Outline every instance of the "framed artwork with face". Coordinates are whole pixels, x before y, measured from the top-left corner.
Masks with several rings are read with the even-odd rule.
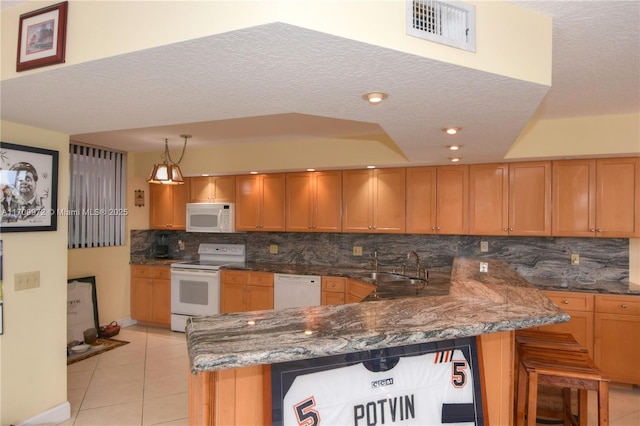
[[[0,233],[9,232],[42,231],[56,231],[57,225],[58,151],[0,142]]]

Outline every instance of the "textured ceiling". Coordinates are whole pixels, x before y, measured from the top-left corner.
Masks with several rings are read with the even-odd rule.
[[[640,112],[640,1],[518,1],[522,6],[553,16],[553,79],[552,88],[423,58],[282,23],[274,23],[42,72],[2,82],[2,119],[72,134],[72,140],[134,152],[158,151],[164,138],[177,142],[182,133],[194,134],[188,146],[340,137],[390,137],[411,164],[445,164],[449,153],[441,148],[449,142],[440,129],[452,125],[465,127],[455,140],[465,146],[465,163],[500,161],[532,116],[554,118]],[[370,106],[361,98],[364,93],[380,89],[391,94],[382,105]]]

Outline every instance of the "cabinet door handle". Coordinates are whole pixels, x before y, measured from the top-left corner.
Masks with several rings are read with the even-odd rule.
[[[598,227],[597,232],[602,233],[603,231],[603,229],[599,228]]]
[[[439,227],[436,228],[437,232],[438,231],[442,229]]]
[[[514,228],[512,227],[509,228],[510,231],[514,231]]]
[[[508,232],[508,228],[504,227],[506,228],[503,228],[503,230],[504,232]]]
[[[434,232],[436,229],[435,225],[434,227],[431,228]]]

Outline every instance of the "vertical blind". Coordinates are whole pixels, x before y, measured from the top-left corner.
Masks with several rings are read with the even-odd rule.
[[[127,213],[125,191],[126,154],[93,147],[70,144],[70,173],[68,247],[75,248],[115,246],[124,244],[125,226],[125,221]]]

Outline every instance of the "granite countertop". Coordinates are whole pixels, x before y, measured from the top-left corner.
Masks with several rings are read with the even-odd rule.
[[[536,287],[541,290],[571,291],[607,294],[640,295],[640,284],[624,281],[593,281],[569,279],[536,277],[528,276],[523,278]],[[360,268],[319,265],[302,265],[255,263],[248,262],[245,266],[229,266],[222,269],[228,269],[306,275],[339,276],[353,277],[366,282],[374,283],[373,280],[365,278],[362,274],[367,271]],[[137,257],[131,259],[130,264],[153,266],[165,266],[191,259],[158,259]],[[450,272],[448,271],[430,271],[431,277],[437,277]],[[391,268],[385,271],[392,272]]]
[[[569,320],[569,316],[556,306],[537,289],[502,261],[488,259],[454,258],[448,294],[423,297],[380,298],[364,303],[295,308],[193,317],[188,321],[186,331],[191,370],[194,373],[311,358],[456,338],[565,322]],[[479,261],[488,262],[489,273],[479,273]],[[296,268],[289,273],[304,273]],[[333,267],[330,275],[337,275]]]
[[[585,292],[607,294],[634,295],[640,295],[640,285],[638,284],[626,281],[579,281],[568,279],[560,279],[536,277],[525,277],[531,284],[542,290],[566,291],[579,292]]]

